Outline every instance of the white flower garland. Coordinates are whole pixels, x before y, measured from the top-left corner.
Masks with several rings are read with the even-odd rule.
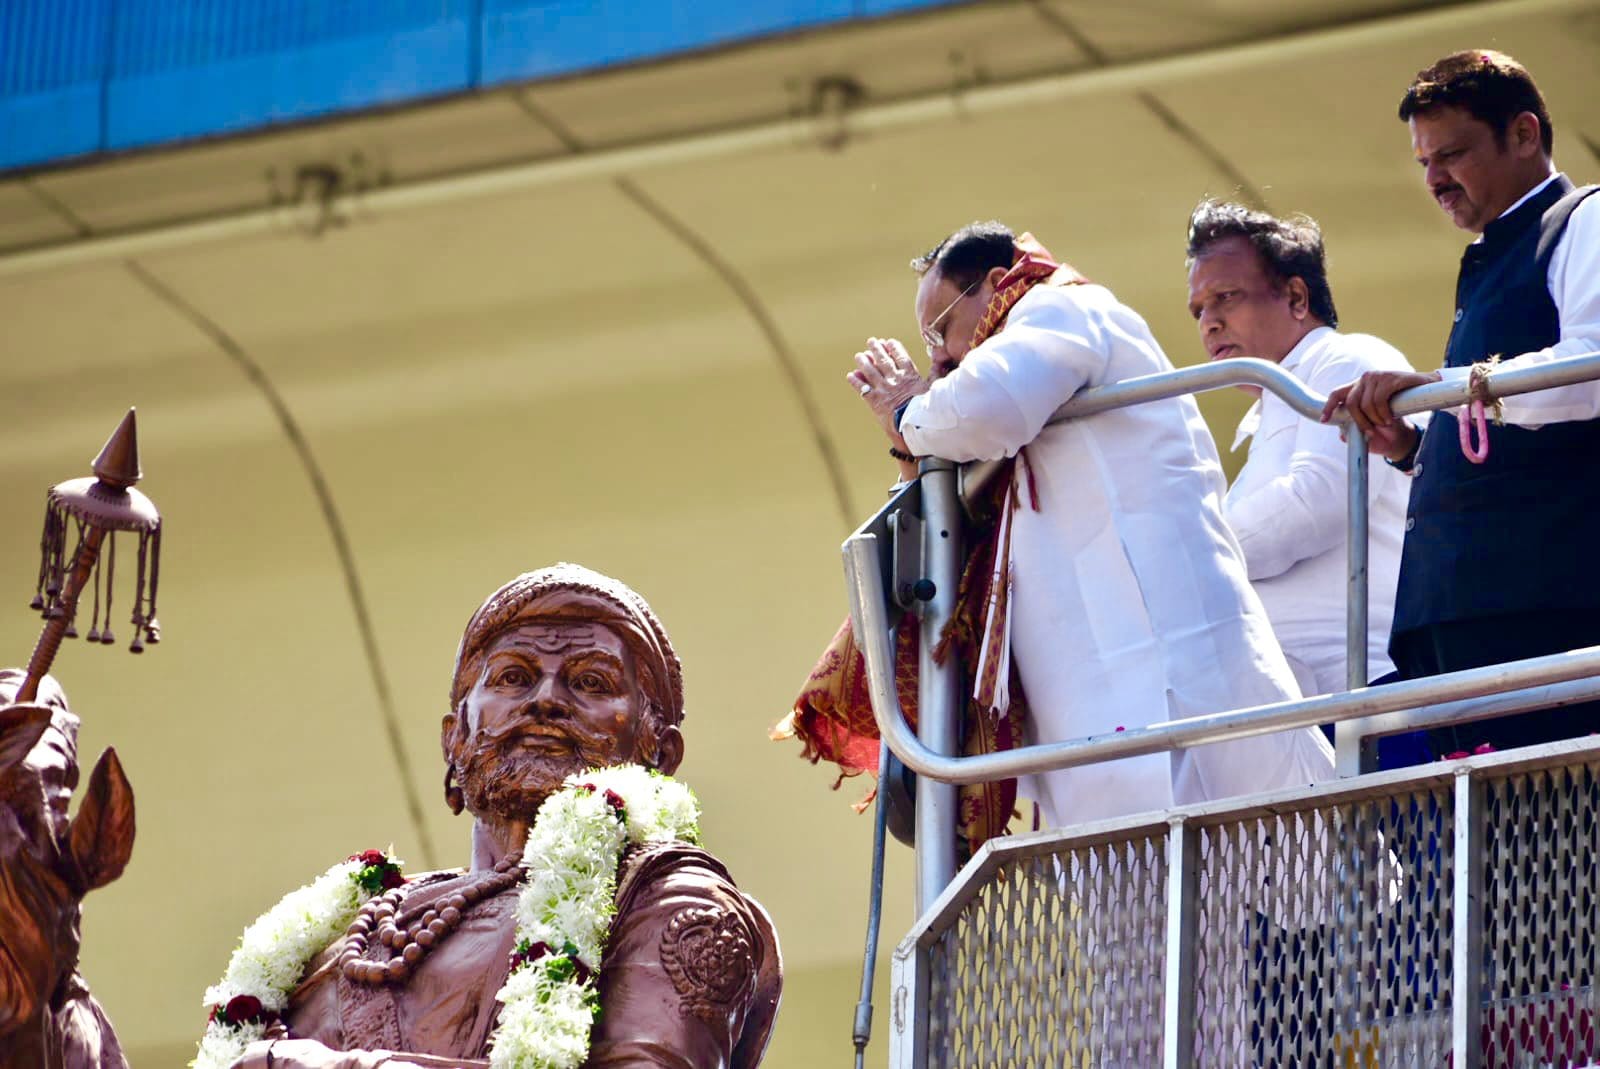
[[[504,1005],[491,1043],[490,1064],[495,1069],[574,1069],[587,1059],[593,1022],[600,1005],[595,977],[600,969],[615,910],[616,885],[621,854],[627,845],[655,841],[697,841],[698,803],[687,786],[638,766],[622,765],[567,778],[564,789],[543,803],[523,851],[528,873],[517,906],[517,948],[519,960],[496,997]]]
[[[574,1069],[587,1059],[593,1022],[600,1007],[596,980],[615,910],[614,898],[621,854],[628,845],[654,841],[698,841],[698,803],[687,786],[639,766],[621,765],[572,776],[539,809],[523,854],[527,873],[517,905],[517,960],[496,998],[504,1005],[491,1043],[490,1062],[494,1069]],[[371,864],[358,857],[336,865],[310,885],[292,892],[246,929],[221,982],[207,989],[204,1003],[214,1009],[192,1069],[225,1069],[265,1034],[266,1024],[258,1019],[230,1024],[222,1010],[242,996],[258,1000],[260,1009],[274,1015],[282,1013],[309,960],[343,934],[374,890]]]
[[[360,908],[379,886],[364,886],[360,878],[375,866],[357,856],[335,865],[311,883],[287,894],[278,904],[246,928],[220,982],[207,989],[202,1003],[213,1010],[192,1065],[193,1069],[225,1069],[242,1056],[249,1044],[262,1038],[268,1025],[255,1013],[248,1013],[249,1020],[229,1024],[225,1010],[238,1005],[236,999],[255,1000],[254,1010],[281,1014],[310,959],[340,936],[353,921]],[[397,868],[399,863],[385,856],[383,864]]]

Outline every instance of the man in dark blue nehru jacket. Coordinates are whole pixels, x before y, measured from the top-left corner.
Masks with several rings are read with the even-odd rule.
[[[1600,548],[1600,383],[1591,382],[1504,400],[1502,425],[1489,425],[1487,460],[1473,464],[1459,440],[1457,419],[1440,412],[1422,434],[1388,408],[1393,393],[1430,381],[1463,379],[1478,387],[1488,367],[1517,368],[1600,349],[1600,200],[1595,187],[1576,188],[1552,163],[1552,128],[1544,100],[1528,71],[1507,55],[1479,50],[1450,54],[1416,76],[1400,105],[1428,191],[1457,226],[1478,235],[1461,257],[1452,327],[1441,372],[1370,372],[1331,395],[1324,419],[1342,406],[1370,437],[1371,448],[1413,478],[1389,652],[1402,678],[1416,678],[1600,643],[1600,584],[1592,576]],[[1463,724],[1429,733],[1439,756],[1489,743],[1500,749],[1600,731],[1600,702]]]

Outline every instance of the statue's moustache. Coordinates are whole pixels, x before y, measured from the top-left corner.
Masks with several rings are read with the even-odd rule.
[[[479,761],[495,759],[510,761],[527,755],[527,742],[543,743],[538,749],[576,755],[591,763],[597,762],[599,757],[590,753],[592,748],[580,734],[565,729],[558,724],[530,716],[497,729],[480,729],[475,738],[472,748],[474,758]]]
[[[475,748],[492,749],[515,743],[527,738],[541,738],[575,743],[574,735],[556,723],[530,712],[497,729],[480,727],[475,736]]]

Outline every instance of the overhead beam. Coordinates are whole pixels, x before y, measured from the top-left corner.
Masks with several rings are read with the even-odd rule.
[[[513,194],[554,184],[639,174],[658,168],[818,142],[818,120],[806,116],[777,119],[422,179],[355,193],[335,193],[328,202],[301,206],[271,205],[27,246],[0,255],[0,277],[53,270],[250,237],[294,232],[300,215],[357,208],[365,216]],[[1490,22],[1499,23],[1597,7],[1596,0],[1479,0],[1280,35],[1252,42],[1207,48],[1177,55],[1043,75],[1000,84],[938,90],[852,109],[845,118],[851,134],[868,134],[1010,110],[1087,95],[1148,90],[1155,87],[1263,65],[1277,65],[1385,43],[1410,35],[1446,30],[1454,37]]]

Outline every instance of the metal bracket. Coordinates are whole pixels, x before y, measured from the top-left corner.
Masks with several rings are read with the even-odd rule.
[[[905,509],[899,509],[887,518],[891,539],[891,560],[890,593],[894,602],[903,610],[910,610],[932,597],[931,584],[925,575],[923,536],[924,523],[921,517]]]
[[[265,173],[271,205],[288,214],[291,225],[310,238],[320,237],[331,230],[348,225],[359,211],[362,193],[390,184],[392,178],[383,166],[373,167],[362,152],[354,151],[345,159],[300,164],[284,174],[274,166]]]
[[[885,517],[890,543],[889,599],[901,609],[909,613],[934,596],[935,586],[925,575],[924,521],[910,507],[901,507]],[[888,830],[895,839],[908,846],[915,846],[915,776],[891,752],[888,773],[877,789],[885,793]]]
[[[841,151],[852,137],[847,125],[847,116],[867,99],[867,91],[859,81],[847,75],[829,75],[815,79],[811,84],[806,113],[815,120],[815,137],[817,145],[827,151]]]
[[[991,80],[990,75],[978,57],[968,50],[956,47],[949,52],[947,59],[950,74],[952,94],[958,98],[963,92],[988,84]]]

